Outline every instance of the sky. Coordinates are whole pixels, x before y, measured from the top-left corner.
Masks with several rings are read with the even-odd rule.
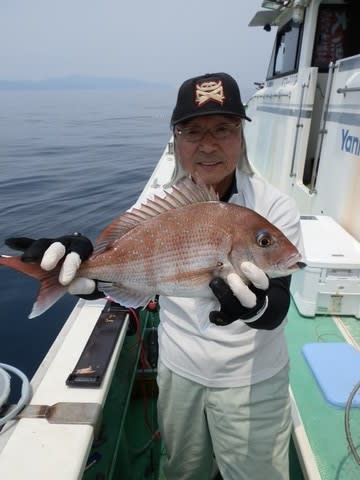
[[[73,75],[85,75],[105,77],[124,77],[177,86],[185,79],[202,73],[224,71],[234,76],[242,87],[247,89],[253,87],[253,82],[264,80],[273,43],[274,31],[267,33],[260,27],[248,27],[248,23],[261,5],[261,0],[186,0],[180,1],[162,0],[0,0],[0,80],[41,80],[53,77]]]

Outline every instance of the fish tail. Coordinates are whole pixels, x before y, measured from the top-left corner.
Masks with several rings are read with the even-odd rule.
[[[67,287],[61,285],[58,281],[59,267],[49,272],[45,271],[37,264],[21,262],[21,256],[0,256],[0,264],[32,277],[40,281],[40,288],[31,312],[28,318],[33,318],[40,315],[50,308],[50,307],[66,293]]]

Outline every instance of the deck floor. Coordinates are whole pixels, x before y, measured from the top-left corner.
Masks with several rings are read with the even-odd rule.
[[[303,344],[318,342],[344,342],[345,340],[334,319],[328,316],[320,316],[313,318],[302,317],[297,311],[296,306],[292,303],[289,313],[289,321],[286,329],[286,333],[290,357],[290,382],[301,417],[312,449],[315,457],[322,480],[360,480],[360,467],[354,460],[350,452],[346,438],[344,424],[344,408],[336,408],[327,402],[320,389],[302,353]],[[350,425],[354,442],[360,455],[360,408],[351,408]],[[352,317],[346,317],[341,320],[352,337],[360,340],[360,321]]]
[[[135,349],[137,344],[136,339],[129,337],[126,342],[127,348],[123,351],[124,358],[114,380],[114,386],[109,395],[109,407],[104,415],[106,428],[103,437],[104,443],[94,447],[95,451],[102,456],[102,461],[90,468],[83,477],[87,480],[98,478],[97,474],[106,474],[108,478],[126,478],[126,480],[164,480],[161,466],[165,457],[165,452],[160,440],[156,438],[151,441],[151,434],[157,430],[156,407],[156,388],[155,375],[150,375],[149,381],[137,377],[132,390],[132,396],[123,426],[121,421],[121,412],[127,409],[126,391],[131,383],[132,373],[137,360]],[[291,303],[286,333],[290,357],[290,381],[295,400],[320,473],[321,480],[360,480],[360,468],[355,462],[350,452],[346,438],[344,424],[344,409],[334,407],[327,403],[301,351],[304,343],[325,342],[345,342],[344,338],[333,318],[324,316],[312,318],[307,318],[300,316],[295,306]],[[360,408],[353,408],[350,417],[351,430],[354,442],[360,454]],[[360,321],[353,318],[342,318],[342,323],[351,336],[360,343]],[[290,453],[291,473],[290,480],[303,480],[293,446]],[[118,453],[116,463],[109,457],[108,446],[110,439]],[[119,427],[123,434],[118,438]]]

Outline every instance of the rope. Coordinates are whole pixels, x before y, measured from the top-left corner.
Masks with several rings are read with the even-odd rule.
[[[347,401],[345,409],[345,414],[344,418],[345,426],[345,432],[347,441],[351,452],[354,458],[358,465],[360,465],[360,457],[354,444],[351,433],[350,428],[350,411],[353,399],[360,388],[360,382],[355,385]]]
[[[5,415],[0,418],[0,427],[6,423],[11,420],[13,420],[16,416],[24,407],[29,401],[31,396],[31,387],[30,383],[28,379],[24,373],[18,369],[12,366],[5,364],[0,363],[0,372],[5,379],[6,371],[18,376],[22,382],[21,393],[20,399],[16,405]]]

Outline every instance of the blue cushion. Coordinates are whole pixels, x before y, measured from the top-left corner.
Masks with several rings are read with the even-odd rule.
[[[347,343],[310,343],[303,346],[302,351],[308,363],[310,368],[316,379],[327,402],[336,407],[345,407],[349,397],[354,387],[360,380],[360,352]],[[352,406],[360,407],[360,391],[359,389],[352,402]]]

